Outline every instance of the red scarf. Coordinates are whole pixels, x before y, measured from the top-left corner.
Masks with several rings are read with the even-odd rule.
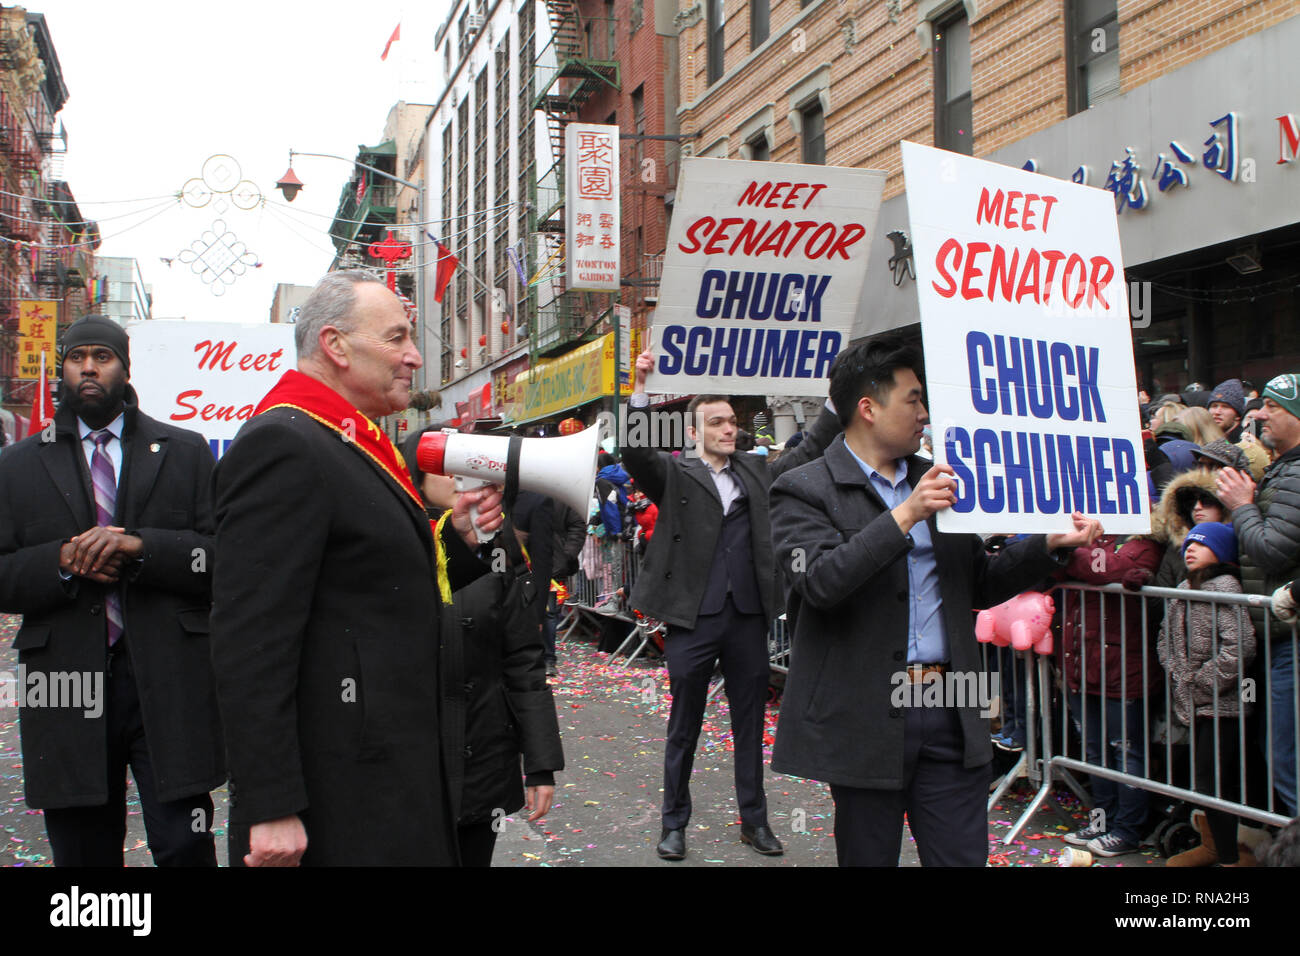
[[[379,427],[329,386],[296,370],[290,369],[261,401],[254,411],[254,416],[278,407],[294,408],[336,432],[347,442],[374,461],[412,500],[420,510],[424,511],[424,502],[414,486],[409,471],[395,445]]]

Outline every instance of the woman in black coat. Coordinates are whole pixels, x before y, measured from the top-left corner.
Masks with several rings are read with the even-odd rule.
[[[489,867],[496,838],[508,815],[526,806],[531,823],[544,817],[554,796],[554,773],[564,768],[554,700],[546,680],[543,642],[533,602],[545,600],[545,593],[535,585],[508,517],[495,542],[504,550],[503,560],[493,560],[493,571],[452,595],[452,603],[443,605],[441,624],[442,743],[449,790],[457,823],[461,863],[466,866]],[[403,450],[416,486],[423,492],[431,518],[437,519],[456,497],[452,479],[421,473],[416,464],[417,435],[406,441]]]

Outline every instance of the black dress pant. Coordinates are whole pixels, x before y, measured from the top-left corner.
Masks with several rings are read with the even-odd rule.
[[[154,773],[145,736],[136,683],[123,636],[109,653],[109,669],[105,676],[105,727],[108,738],[108,801],[102,805],[44,810],[44,817],[55,866],[123,867],[126,830],[126,771],[129,764],[140,796],[148,844],[157,866],[217,866],[212,830],[214,806],[209,792],[162,803],[157,798]]]
[[[710,677],[720,660],[730,709],[734,749],[736,794],[741,818],[746,825],[767,826],[767,810],[763,784],[762,734],[770,671],[765,614],[741,614],[729,595],[721,613],[698,616],[695,629],[670,629],[665,645],[672,698],[665,750],[663,828],[684,829],[692,813],[689,781],[707,700]]]
[[[923,866],[986,866],[988,854],[987,802],[989,775],[988,764],[968,769],[963,766],[964,739],[956,709],[933,707],[905,707],[903,786],[900,790],[865,789],[831,784],[835,808],[835,836],[839,866],[898,866],[905,813]]]
[[[494,826],[494,821],[486,821],[477,823],[460,825],[457,828],[457,833],[462,867],[490,867],[498,833]]]

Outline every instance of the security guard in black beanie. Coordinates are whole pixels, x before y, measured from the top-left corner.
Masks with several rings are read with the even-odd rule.
[[[209,485],[214,462],[208,443],[199,434],[155,421],[139,411],[129,380],[129,343],[123,327],[103,316],[88,316],[70,325],[63,338],[61,399],[52,434],[38,433],[7,449],[0,461],[0,610],[24,615],[15,643],[21,666],[18,687],[26,802],[43,811],[56,866],[123,866],[126,828],[126,771],[129,764],[139,792],[150,850],[157,865],[216,866],[211,791],[227,777],[208,644],[213,523]]]

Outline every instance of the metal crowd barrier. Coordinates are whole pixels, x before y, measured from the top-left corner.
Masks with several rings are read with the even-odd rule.
[[[1286,736],[1293,756],[1300,741],[1300,698],[1295,692],[1297,669],[1296,627],[1274,626],[1268,596],[1146,587],[1135,593],[1115,583],[1103,586],[1069,583],[1054,588],[1059,622],[1053,655],[1037,656],[1031,680],[1025,680],[1029,729],[1019,771],[1039,785],[1035,796],[1003,840],[1010,845],[1060,781],[1089,802],[1073,773],[1082,773],[1264,824],[1285,826],[1293,814],[1276,798],[1275,785],[1285,780],[1300,789],[1300,766],[1275,750],[1275,726],[1291,724]],[[1208,661],[1218,661],[1221,622],[1237,627],[1239,649],[1246,644],[1247,622],[1254,629],[1255,652],[1249,665],[1238,652],[1234,671],[1225,681],[1207,680],[1208,694],[1190,699],[1190,725],[1183,725],[1176,716],[1172,685],[1156,654],[1160,626],[1175,603],[1183,606],[1185,622],[1198,602],[1210,606],[1211,650]],[[1078,693],[1069,689],[1064,671],[1064,622],[1078,613]],[[1213,760],[1213,793],[1197,788],[1198,735],[1212,734],[1199,759]],[[1094,669],[1102,671],[1089,677],[1087,627],[1091,613],[1102,637]],[[1234,696],[1254,712],[1238,717],[1220,714],[1220,702]],[[1106,681],[1107,661],[1119,654],[1118,680]],[[1273,700],[1274,683],[1284,690],[1288,677],[1292,691],[1286,699]],[[1117,704],[1101,705],[1102,694],[1088,692],[1090,683]],[[1180,635],[1169,635],[1169,642],[1187,641],[1187,624]],[[1197,709],[1211,705],[1214,716],[1198,717]],[[1223,751],[1228,740],[1236,744],[1232,760]],[[1134,668],[1127,664],[1130,648],[1140,662]],[[993,797],[1000,797],[1010,782],[1006,777]],[[1097,733],[1091,756],[1087,740]],[[1085,595],[1097,594],[1092,608]]]
[[[1074,791],[1085,804],[1091,800],[1074,775],[1084,773],[1260,823],[1284,826],[1291,818],[1274,793],[1274,781],[1285,773],[1300,790],[1300,761],[1285,761],[1275,751],[1274,726],[1282,719],[1277,706],[1289,707],[1291,753],[1300,745],[1300,695],[1274,703],[1274,657],[1295,689],[1299,656],[1297,629],[1274,626],[1268,596],[1146,587],[1136,593],[1116,584],[1101,586],[1067,582],[1053,588],[1057,610],[1051,656],[982,644],[985,672],[999,674],[1001,717],[1020,727],[1024,745],[1014,765],[995,782],[987,804],[990,810],[1018,778],[1028,778],[1038,791],[1002,841],[1010,845],[1060,782]],[[1238,654],[1234,687],[1255,713],[1235,726],[1236,760],[1229,762],[1223,754],[1218,682],[1211,686],[1210,701],[1217,713],[1199,728],[1195,716],[1184,732],[1174,713],[1172,689],[1155,652],[1160,626],[1172,603],[1182,603],[1188,620],[1192,604],[1210,604],[1212,637],[1210,660],[1218,659],[1220,615],[1230,615],[1240,634],[1253,617],[1256,647],[1253,662],[1247,665]],[[628,634],[612,656],[626,654],[625,667],[635,662],[654,642],[662,649],[662,632],[654,621],[638,620],[627,602],[642,560],[632,541],[589,536],[581,558],[581,570],[565,582],[569,593],[557,631],[561,640],[587,632],[597,635],[611,617],[627,624]],[[1084,707],[1074,714],[1062,667],[1065,648],[1063,623],[1077,611],[1082,635],[1093,613],[1102,635],[1109,634],[1108,619],[1119,624],[1118,641],[1102,638],[1097,665],[1105,674],[1107,661],[1116,654],[1123,662],[1132,643],[1138,641],[1141,663],[1138,687],[1131,687],[1127,666],[1119,667],[1118,682],[1106,690],[1129,707],[1097,706],[1098,694],[1088,694],[1088,637],[1082,636],[1077,650]],[[769,654],[773,673],[787,674],[792,646],[784,614],[769,630]],[[1196,790],[1197,735],[1213,733],[1214,793]],[[1099,730],[1101,747],[1089,759],[1087,741],[1092,730]],[[1090,610],[1086,594],[1097,594],[1098,608]],[[1125,754],[1124,767],[1114,758],[1114,748]],[[1130,629],[1130,616],[1141,622]],[[1107,710],[1118,710],[1118,722]]]
[[[596,636],[610,618],[628,623],[628,635],[612,654],[616,657],[630,650],[623,664],[630,667],[653,643],[662,651],[662,638],[667,628],[658,622],[639,617],[630,607],[629,598],[643,560],[643,551],[626,539],[589,535],[580,558],[580,570],[564,582],[568,593],[557,627],[557,641],[563,642],[572,636]],[[768,637],[771,668],[775,673],[788,674],[790,643],[783,613],[771,626]],[[710,698],[722,688],[719,680],[710,691]]]
[[[588,535],[580,559],[580,570],[564,582],[568,593],[557,628],[557,641],[563,642],[573,635],[594,636],[600,633],[606,621],[612,618],[634,625],[636,620],[628,605],[628,597],[640,566],[640,556],[636,554],[633,543],[620,537],[611,538]]]

